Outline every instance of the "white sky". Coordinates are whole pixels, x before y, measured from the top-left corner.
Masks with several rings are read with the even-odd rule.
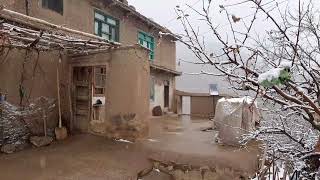
[[[147,17],[152,19],[176,33],[181,33],[183,29],[181,27],[176,18],[177,17],[174,8],[178,5],[183,9],[190,13],[190,17],[196,17],[192,12],[185,4],[192,5],[198,9],[202,7],[202,0],[128,0],[130,5],[136,6],[136,9]],[[218,11],[219,9],[218,5],[228,5],[243,1],[245,0],[212,0],[213,7],[216,7],[215,12],[212,16],[216,20],[216,24],[222,24],[227,25],[226,17],[224,13],[220,14]],[[245,17],[249,22],[253,14],[254,10],[246,4],[242,5],[234,6],[228,9],[230,14],[234,14],[238,17]],[[298,0],[287,0],[289,3],[288,4],[289,8],[293,9],[297,9],[297,4]],[[262,29],[265,28],[266,20],[264,16],[260,16],[259,22],[264,26],[255,26]],[[279,6],[284,10],[286,7],[286,3],[284,3],[285,0],[275,0],[280,4]],[[320,1],[318,0],[313,0],[315,4],[319,7]],[[270,0],[262,0],[262,4],[272,1]],[[310,0],[301,0],[301,2],[306,4]],[[203,24],[199,26],[202,27],[202,30],[205,31],[206,27],[205,28]],[[273,11],[276,13],[278,11]]]
[[[209,30],[207,26],[198,20],[199,16],[196,16],[185,4],[193,5],[198,9],[202,7],[202,0],[128,0],[130,5],[135,6],[138,11],[162,25],[168,28],[174,32],[179,34],[184,32],[178,20],[174,8],[178,5],[189,14],[191,18],[196,19],[193,24],[200,27],[199,33],[204,35],[211,49],[217,48],[217,44],[208,31]],[[185,75],[178,79],[177,84],[178,89],[190,91],[207,91],[208,84],[213,83],[218,83],[220,87],[219,89],[225,89],[222,91],[227,91],[227,87],[222,87],[223,81],[211,76],[201,76],[193,77]],[[243,1],[245,0],[212,0],[214,8],[216,8],[212,16],[216,25],[220,24],[220,31],[229,36],[231,32],[229,29],[228,22],[224,13],[219,13],[219,5],[227,5]],[[237,16],[243,18],[246,23],[250,22],[253,16],[254,10],[246,4],[228,8],[229,13]],[[268,21],[264,15],[259,14],[257,24],[255,24],[253,31],[256,35],[263,36],[267,30],[273,27],[269,19]],[[177,49],[177,60],[182,59],[190,61],[195,59],[189,51],[185,47],[178,44]],[[178,65],[178,70],[181,70],[185,72],[198,72],[202,69],[193,65],[187,64]],[[287,0],[289,9],[293,10],[297,9],[297,4],[298,0]],[[243,22],[234,24],[234,28],[243,29]],[[287,6],[285,3],[280,3],[280,8],[283,12]],[[320,0],[314,0],[316,7],[320,8]],[[262,3],[270,2],[272,0],[262,0]],[[307,3],[309,0],[301,0],[302,3]],[[278,3],[286,0],[276,0]],[[272,13],[278,14],[278,11],[273,11]],[[276,16],[279,21],[279,16]]]
[[[160,24],[166,27],[175,32],[179,30],[179,26],[181,26],[176,23],[176,15],[174,9],[176,5],[180,5],[188,3],[188,4],[192,4],[199,0],[129,0],[129,4],[130,4],[136,7],[137,11],[141,12],[144,15],[149,18],[151,18]]]

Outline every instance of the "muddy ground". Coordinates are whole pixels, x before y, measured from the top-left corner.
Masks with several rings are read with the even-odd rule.
[[[40,148],[32,148],[10,155],[0,154],[0,179],[9,180],[107,180],[129,180],[137,179],[138,172],[152,166],[149,158],[168,162],[172,161],[177,163],[195,165],[199,166],[227,168],[242,173],[253,173],[257,167],[259,150],[256,144],[253,144],[249,147],[243,148],[227,147],[216,144],[214,140],[214,132],[202,132],[201,129],[210,126],[209,120],[193,119],[185,116],[183,117],[169,117],[155,118],[151,119],[151,125],[149,138],[133,143],[111,140],[101,137],[90,135],[76,135],[62,142],[56,142],[48,147]],[[154,171],[149,177],[144,178],[144,180],[165,180],[170,178],[168,176]]]

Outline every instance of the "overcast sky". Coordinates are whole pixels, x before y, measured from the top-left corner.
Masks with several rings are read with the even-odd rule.
[[[177,16],[174,9],[178,4],[183,10],[187,10],[191,17],[196,17],[194,13],[185,4],[191,5],[197,9],[201,9],[202,5],[202,0],[128,0],[130,5],[136,6],[136,9],[147,17],[152,19],[176,33],[181,33],[182,29],[176,18]],[[227,25],[226,17],[224,13],[219,13],[219,5],[223,5],[226,6],[240,2],[242,2],[245,0],[212,0],[214,9],[212,16],[216,24]],[[229,7],[228,8],[229,13],[240,17],[244,20],[250,21],[253,16],[254,10],[247,2],[246,4]],[[271,6],[274,7],[276,1],[279,5],[283,11],[287,6],[291,9],[297,9],[297,4],[298,0],[287,0],[289,1],[281,0],[262,0],[262,3],[268,4],[268,2],[272,2]],[[256,25],[256,31],[263,30],[266,28],[266,24],[268,24],[268,20],[265,19],[265,16],[260,15],[257,22],[262,25]],[[203,25],[205,24],[198,24],[201,28],[204,32],[209,29]],[[313,0],[318,8],[320,4],[320,0]],[[309,0],[301,0],[301,2],[306,4]],[[274,14],[278,13],[275,9]],[[269,5],[265,6],[267,10]],[[288,4],[284,2],[289,2]]]
[[[190,9],[186,4],[190,5],[196,8],[201,8],[202,0],[129,0],[129,4],[135,6],[137,10],[147,17],[152,19],[164,26],[165,26],[176,33],[181,33],[182,31],[181,27],[176,18],[177,18],[174,8],[178,5],[184,10],[192,16],[194,15]],[[240,17],[248,16],[251,10],[244,11],[242,6],[238,7],[232,8],[231,13],[235,14]],[[222,5],[233,3],[242,0],[214,0],[215,5],[217,8],[219,4],[224,4]],[[223,23],[223,20],[225,20],[225,17],[221,18],[221,14],[215,14],[215,20],[217,20],[217,24],[219,22]],[[294,1],[296,0],[289,0]]]
[[[147,17],[170,29],[175,33],[183,33],[183,29],[178,21],[174,8],[178,5],[190,15],[191,19],[196,19],[193,24],[200,27],[199,32],[205,36],[209,46],[213,49],[218,46],[214,39],[209,39],[211,38],[208,27],[203,23],[199,23],[198,16],[189,9],[186,5],[187,4],[191,5],[197,9],[201,9],[202,0],[128,0],[131,5],[135,6],[137,10]],[[213,83],[218,83],[221,90],[222,88],[225,93],[227,88],[224,86],[223,79],[218,79],[214,77],[200,76],[193,77],[189,75],[185,75],[178,79],[177,84],[178,89],[189,91],[198,91],[205,92],[208,88],[208,84]],[[220,31],[227,35],[231,33],[225,13],[219,13],[219,5],[227,6],[235,3],[245,1],[243,0],[212,0],[215,9],[212,11],[215,13],[210,16],[214,18],[214,22],[217,26],[219,24]],[[246,4],[236,6],[228,7],[228,12],[233,15],[242,18],[241,23],[234,24],[234,27],[238,29],[243,29],[243,22],[249,23],[253,16],[255,10]],[[260,14],[256,23],[252,31],[258,36],[265,34],[266,30],[270,30],[273,26],[268,19],[264,15]],[[197,59],[191,56],[191,54],[185,47],[178,44],[177,47],[177,60],[182,59],[190,61]],[[277,1],[282,12],[287,8],[292,10],[296,10],[298,0],[288,0],[289,4],[283,3],[285,0],[275,0]],[[177,69],[188,73],[189,72],[195,73],[200,71],[202,67],[197,67],[193,65],[182,63]],[[270,12],[279,20],[278,11],[274,11]],[[314,0],[317,9],[320,4],[320,0]],[[272,0],[262,0],[263,4]],[[308,0],[301,0],[302,4],[308,2]],[[274,6],[276,4],[272,4],[269,8]],[[269,9],[267,5],[265,9]]]
[[[175,33],[180,33],[176,31],[178,31],[180,26],[177,23],[176,19],[176,15],[174,9],[177,5],[187,4],[191,4],[191,5],[198,1],[198,0],[129,0],[129,4],[134,5],[138,11],[142,13],[144,15],[149,18],[151,18],[160,24],[167,27],[171,30],[177,32]],[[198,4],[201,2],[199,0]]]

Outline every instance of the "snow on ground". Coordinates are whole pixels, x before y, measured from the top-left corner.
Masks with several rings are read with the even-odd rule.
[[[134,143],[128,140],[122,139],[121,139],[116,139],[115,141],[119,142],[130,143]]]
[[[284,177],[285,171],[286,170],[282,167],[275,166],[277,167],[275,167],[276,173],[273,173],[273,169],[272,165],[269,169],[270,174],[266,174],[265,178],[267,179],[282,180],[290,180],[290,177],[288,176]],[[259,180],[263,178],[256,177],[251,179],[252,180]],[[275,178],[274,176],[275,174]],[[265,167],[266,169],[266,166]]]
[[[160,142],[158,140],[154,139],[148,139],[148,141],[153,142]]]

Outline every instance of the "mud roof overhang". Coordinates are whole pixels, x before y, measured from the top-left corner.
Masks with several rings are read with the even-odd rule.
[[[173,33],[168,29],[162,26],[149,18],[148,18],[137,11],[129,5],[122,2],[118,0],[101,0],[106,3],[107,3],[112,6],[118,7],[119,8],[136,17],[148,25],[149,25],[157,29],[161,32],[159,35],[160,36],[166,36],[170,37],[174,40],[179,40],[181,37]]]
[[[150,69],[151,69],[162,72],[172,74],[175,76],[181,76],[182,74],[182,73],[175,70],[170,69],[163,66],[158,65],[151,63],[150,64]]]
[[[69,53],[79,53],[86,52],[94,50],[116,48],[120,46],[121,44],[109,41],[100,37],[91,34],[57,25],[48,22],[43,20],[32,17],[19,13],[5,9],[0,9],[0,47],[23,49],[31,49],[39,51],[55,51],[53,50],[63,51]]]

